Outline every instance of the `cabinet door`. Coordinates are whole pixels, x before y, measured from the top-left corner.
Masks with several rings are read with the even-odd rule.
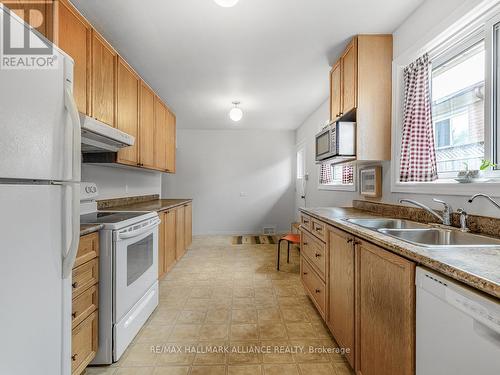
[[[92,44],[91,89],[91,101],[92,117],[111,126],[115,127],[115,74],[117,54],[111,46],[94,30],[92,30],[91,44]]]
[[[184,206],[176,208],[176,259],[178,260],[184,255],[185,251],[185,223]]]
[[[165,239],[166,227],[166,214],[160,211],[159,216],[161,222],[159,227],[158,246],[158,279],[162,278],[166,272],[166,243]]]
[[[174,114],[167,108],[167,166],[167,171],[171,173],[175,173],[176,167],[176,118]]]
[[[171,210],[166,212],[165,217],[165,246],[166,252],[165,256],[166,270],[168,273],[172,268],[176,262],[176,210]]]
[[[342,105],[341,116],[347,113],[357,107],[357,40],[355,37],[348,46],[342,58]]]
[[[51,40],[53,39],[52,31],[53,17],[52,18],[54,1],[26,0],[10,0],[8,1],[0,1],[3,4],[27,23],[34,28],[48,39]]]
[[[139,141],[139,155],[140,165],[149,168],[154,168],[154,107],[154,92],[143,82],[141,82],[140,93],[140,102]]]
[[[185,249],[187,249],[191,246],[192,242],[192,204],[190,203],[184,206],[185,224],[184,237],[185,235]]]
[[[90,42],[91,28],[89,24],[67,0],[59,1],[58,12],[58,31],[54,42],[63,50],[74,59],[74,72],[73,93],[79,112],[90,115],[90,101],[89,97],[90,91]]]
[[[117,62],[117,98],[116,102],[117,106],[117,120],[116,124],[118,129],[135,137],[135,145],[121,149],[118,153],[118,162],[123,164],[138,165],[138,147],[139,109],[139,78],[135,72],[127,64],[124,60],[118,57]]]
[[[327,323],[338,344],[342,347],[350,349],[350,353],[346,353],[346,358],[354,369],[355,349],[355,255],[353,241],[353,237],[344,232],[333,228],[329,228],[330,264],[329,283],[329,311]]]
[[[98,348],[98,311],[95,311],[72,331],[72,375],[79,375],[83,373],[88,364],[94,359]]]
[[[154,123],[154,164],[156,168],[163,171],[167,171],[167,111],[165,106],[157,96],[155,96],[154,105],[155,110]]]
[[[369,243],[357,240],[356,278],[357,319],[356,330],[357,345],[356,360],[356,370],[358,375],[413,375],[415,368],[415,267],[414,263]]]
[[[341,68],[342,64],[340,59],[332,69],[330,73],[330,120],[332,121],[338,118],[340,114],[342,108],[341,93]]]

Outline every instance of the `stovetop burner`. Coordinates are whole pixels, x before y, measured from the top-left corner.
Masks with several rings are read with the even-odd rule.
[[[81,224],[112,224],[117,223],[138,217],[142,216],[146,213],[142,212],[101,212],[97,211],[92,213],[81,215],[80,220]]]

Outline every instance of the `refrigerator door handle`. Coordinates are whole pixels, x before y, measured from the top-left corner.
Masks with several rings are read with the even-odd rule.
[[[81,178],[81,129],[79,113],[76,103],[71,91],[71,86],[67,85],[65,89],[65,106],[70,116],[71,123],[73,134],[73,143],[72,168],[72,172],[73,178],[70,180],[75,183],[79,183]]]
[[[71,191],[71,210],[65,210],[70,212],[71,228],[71,241],[68,250],[64,252],[63,257],[62,272],[62,276],[64,279],[71,276],[73,267],[78,252],[80,237],[80,202],[79,198],[80,190],[80,183],[62,183],[63,187]],[[68,221],[66,217],[63,221],[63,233],[68,233]]]

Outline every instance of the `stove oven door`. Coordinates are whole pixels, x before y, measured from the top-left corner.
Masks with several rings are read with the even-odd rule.
[[[114,306],[113,313],[113,323],[116,324],[125,317],[139,300],[146,295],[152,286],[157,282],[158,270],[158,227],[160,220],[156,218],[135,225],[132,229],[127,228],[114,233],[114,259],[113,302]]]

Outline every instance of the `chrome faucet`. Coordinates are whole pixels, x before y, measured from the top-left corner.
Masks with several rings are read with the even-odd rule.
[[[434,210],[423,204],[413,200],[407,199],[400,199],[399,202],[402,203],[409,203],[421,208],[425,210],[441,221],[445,225],[451,225],[451,215],[453,211],[452,206],[447,203],[441,200],[437,199],[432,200],[436,202],[444,205],[444,209],[442,215],[439,214]]]
[[[499,209],[500,209],[500,204],[498,203],[489,196],[485,194],[480,193],[472,196],[468,201],[470,203],[471,203],[478,197],[482,197],[487,199],[495,206]]]
[[[470,231],[467,225],[468,215],[466,211],[464,209],[460,208],[457,211],[457,212],[460,216],[460,230],[463,232],[468,232]]]

